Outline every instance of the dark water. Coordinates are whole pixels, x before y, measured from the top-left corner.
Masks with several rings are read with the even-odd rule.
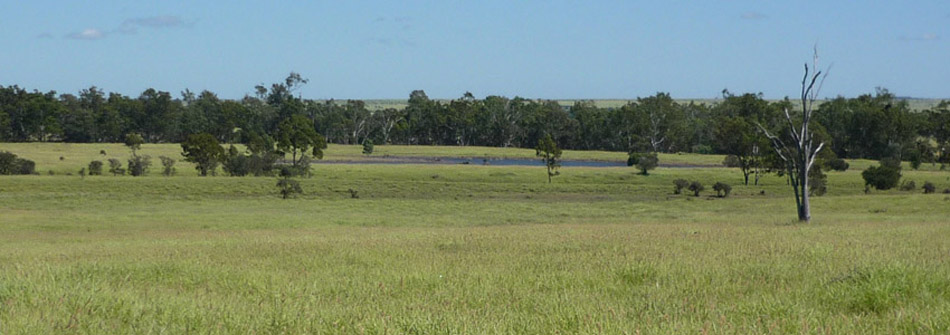
[[[377,158],[355,161],[316,161],[313,163],[322,164],[437,164],[503,166],[544,166],[544,163],[539,159],[501,159],[479,158],[442,158],[420,157],[393,157],[391,158]],[[561,166],[568,167],[623,167],[627,165],[623,162],[590,161],[574,160],[565,160],[561,162]]]

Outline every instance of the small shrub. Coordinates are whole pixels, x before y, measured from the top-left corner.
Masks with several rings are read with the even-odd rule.
[[[95,175],[101,175],[102,173],[103,161],[94,160],[89,163],[88,168],[88,173],[90,176]]]
[[[849,167],[849,163],[843,159],[839,158],[835,158],[835,159],[830,160],[825,164],[828,169],[835,171],[847,171]]]
[[[374,144],[372,140],[368,139],[367,139],[363,141],[363,146],[362,153],[365,155],[371,155],[374,151]]]
[[[174,175],[176,171],[174,166],[177,161],[173,159],[165,156],[159,156],[163,167],[162,175],[167,177]]]
[[[731,191],[731,186],[728,184],[720,182],[718,182],[713,185],[713,190],[717,191],[717,196],[721,198],[724,197],[728,197]]]
[[[922,190],[923,188],[925,194],[935,193],[936,189],[935,185],[932,183],[928,181],[927,181],[923,183]]]
[[[14,174],[27,175],[36,174],[35,167],[35,162],[31,160],[26,159],[18,158],[15,163]]]
[[[690,191],[694,192],[694,196],[698,197],[700,194],[700,192],[704,190],[704,186],[698,181],[695,181],[691,182],[688,188]]]
[[[109,172],[114,174],[112,175],[116,176],[125,173],[125,171],[122,167],[122,162],[117,159],[111,157],[108,161],[110,167]]]
[[[52,170],[48,170],[47,174],[50,176],[54,176],[55,174],[56,173]]]
[[[737,155],[729,155],[727,156],[726,156],[722,164],[727,167],[740,167],[741,163]]]
[[[900,190],[903,191],[912,191],[916,190],[916,185],[914,181],[904,181],[900,186]]]
[[[946,188],[948,189],[943,190],[943,194],[950,194],[950,188]]]
[[[358,191],[351,188],[352,189],[348,189],[348,193],[349,192],[352,199],[358,199],[359,197]]]
[[[99,153],[104,156],[107,155],[106,150],[102,149]]]
[[[287,167],[283,167],[280,172],[281,179],[279,179],[277,184],[276,184],[283,199],[294,197],[298,194],[302,193],[302,189],[298,181],[291,179],[294,173],[291,169]]]
[[[130,175],[135,176],[142,176],[146,175],[151,164],[150,156],[146,155],[136,155],[128,160],[128,171]]]
[[[86,175],[86,167],[84,167],[79,170],[79,174],[82,180],[83,179],[84,179]]]
[[[689,181],[682,179],[677,179],[673,181],[674,185],[674,194],[681,194],[683,189],[687,188],[690,184]]]
[[[65,157],[64,156],[60,156],[59,159],[60,161],[64,161],[65,159]]]
[[[246,155],[238,151],[235,146],[231,145],[228,150],[223,160],[222,169],[231,176],[246,176],[250,171],[249,157]]]

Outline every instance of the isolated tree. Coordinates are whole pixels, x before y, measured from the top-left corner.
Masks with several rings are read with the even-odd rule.
[[[311,121],[302,115],[294,115],[280,122],[278,127],[277,138],[277,148],[285,153],[289,152],[292,156],[292,164],[294,168],[298,168],[304,160],[309,160],[308,151],[311,151],[313,158],[319,159],[323,159],[323,149],[327,148],[326,140],[322,135],[316,132]]]
[[[362,153],[365,155],[371,155],[374,151],[374,144],[372,140],[368,139],[367,139],[363,142],[362,149]]]
[[[794,121],[788,107],[784,108],[784,114],[788,133],[782,137],[774,135],[759,122],[758,126],[770,140],[775,151],[785,163],[785,169],[794,192],[799,221],[807,222],[811,220],[809,194],[809,172],[813,166],[819,153],[824,146],[823,142],[815,143],[810,128],[814,104],[826,75],[822,77],[822,71],[817,71],[817,49],[813,58],[813,66],[817,72],[810,76],[808,64],[804,65],[804,74],[801,86],[801,112]]]
[[[645,175],[649,175],[648,171],[655,169],[658,165],[658,158],[657,153],[653,153],[641,154],[636,164],[638,169],[640,170],[640,174]]]
[[[298,194],[302,193],[302,189],[298,181],[292,179],[293,173],[290,168],[285,167],[280,170],[280,178],[276,184],[283,199],[294,197]]]
[[[225,152],[217,140],[213,135],[206,133],[188,135],[190,136],[181,144],[185,161],[195,163],[197,171],[198,169],[201,176],[207,176],[208,172],[213,172],[224,157]]]
[[[127,133],[124,139],[124,144],[132,150],[132,155],[136,157],[137,150],[139,150],[144,142],[143,138],[140,134],[136,133]]]
[[[546,166],[549,183],[551,183],[553,176],[559,175],[560,159],[562,152],[555,142],[550,134],[547,134],[539,140],[536,149],[536,156],[541,157]]]
[[[169,157],[163,156],[159,156],[163,167],[162,175],[167,177],[174,175],[175,171],[176,170],[174,166],[176,162],[176,160]]]
[[[101,175],[102,173],[103,162],[98,160],[94,160],[89,163],[88,168],[88,173],[90,176],[95,175]]]

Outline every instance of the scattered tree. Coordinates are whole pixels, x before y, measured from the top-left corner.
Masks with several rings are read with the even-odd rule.
[[[728,197],[731,191],[731,186],[728,184],[720,182],[718,182],[713,185],[713,190],[717,191],[717,196],[721,198],[724,197]]]
[[[120,160],[113,158],[108,159],[108,160],[110,167],[109,172],[114,174],[113,175],[115,176],[123,174],[125,174],[125,169],[122,168],[122,163]]]
[[[132,155],[136,157],[137,150],[139,150],[144,142],[143,138],[140,134],[136,133],[127,133],[124,139],[124,144],[132,150]]]
[[[371,155],[374,151],[374,144],[372,140],[368,139],[365,139],[363,143],[362,153],[365,155]]]
[[[175,175],[176,170],[174,166],[176,162],[176,160],[166,156],[159,156],[163,167],[162,175],[167,177]]]
[[[689,181],[682,179],[677,179],[673,181],[675,187],[674,190],[674,194],[681,194],[683,189],[687,188],[690,184]]]
[[[309,163],[310,158],[307,154],[311,149],[313,158],[319,159],[323,159],[323,151],[327,146],[325,138],[314,129],[312,121],[301,115],[293,115],[280,123],[277,134],[277,148],[283,152],[292,154],[292,164],[298,173],[307,173],[310,171],[303,171],[302,163]]]
[[[130,175],[135,176],[142,176],[146,175],[151,164],[150,156],[146,155],[136,155],[132,154],[134,155],[128,160],[128,171]]]
[[[901,178],[901,170],[900,163],[890,159],[883,159],[879,166],[873,166],[868,168],[862,172],[862,177],[865,181],[866,187],[872,187],[879,190],[885,190],[893,188],[897,186]]]
[[[101,175],[102,173],[103,162],[98,160],[94,160],[89,163],[88,168],[88,173],[90,176],[97,175]]]
[[[636,165],[639,170],[641,175],[649,175],[648,171],[655,169],[658,165],[658,158],[657,153],[653,153],[635,154],[631,153],[631,156],[635,155],[639,158],[636,159]]]
[[[302,193],[302,189],[298,181],[294,180],[291,178],[294,174],[290,168],[285,167],[280,170],[280,178],[276,184],[283,199],[294,197],[298,194]]]
[[[691,182],[688,188],[690,191],[694,192],[694,197],[699,197],[700,193],[700,192],[704,190],[704,186],[698,181],[695,181]]]
[[[201,176],[207,176],[209,172],[214,173],[214,171],[225,155],[224,149],[220,145],[215,137],[206,133],[189,135],[185,142],[181,143],[183,151],[184,160],[190,162],[195,163],[197,171],[198,169]]]
[[[546,166],[548,179],[550,184],[553,176],[559,175],[560,159],[562,151],[557,145],[550,134],[547,134],[540,139],[536,148],[536,156],[541,157]]]

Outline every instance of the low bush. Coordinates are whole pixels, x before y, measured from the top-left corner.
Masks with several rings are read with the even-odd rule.
[[[88,175],[92,176],[93,175],[101,175],[102,173],[103,162],[98,160],[94,160],[89,163],[88,168]]]
[[[834,171],[847,171],[849,167],[849,163],[843,159],[839,158],[835,158],[835,159],[830,160],[825,164],[826,168],[827,168]]]
[[[704,186],[698,181],[695,181],[691,182],[688,188],[690,191],[694,192],[694,196],[698,197],[700,194],[700,192],[704,190]]]
[[[720,182],[718,182],[713,185],[713,190],[717,191],[717,196],[721,198],[726,197],[728,197],[731,191],[731,186],[728,184]]]
[[[689,185],[689,181],[682,179],[677,179],[673,181],[674,187],[674,194],[681,194],[683,189],[685,189],[690,186]]]
[[[923,183],[922,190],[923,188],[925,194],[935,193],[936,189],[935,185],[932,183],[928,181],[927,181]]]
[[[151,164],[150,156],[146,155],[135,155],[128,160],[128,171],[130,175],[135,176],[142,176],[146,175]]]
[[[900,185],[900,190],[903,191],[912,191],[916,190],[916,183],[913,181],[906,181]]]

